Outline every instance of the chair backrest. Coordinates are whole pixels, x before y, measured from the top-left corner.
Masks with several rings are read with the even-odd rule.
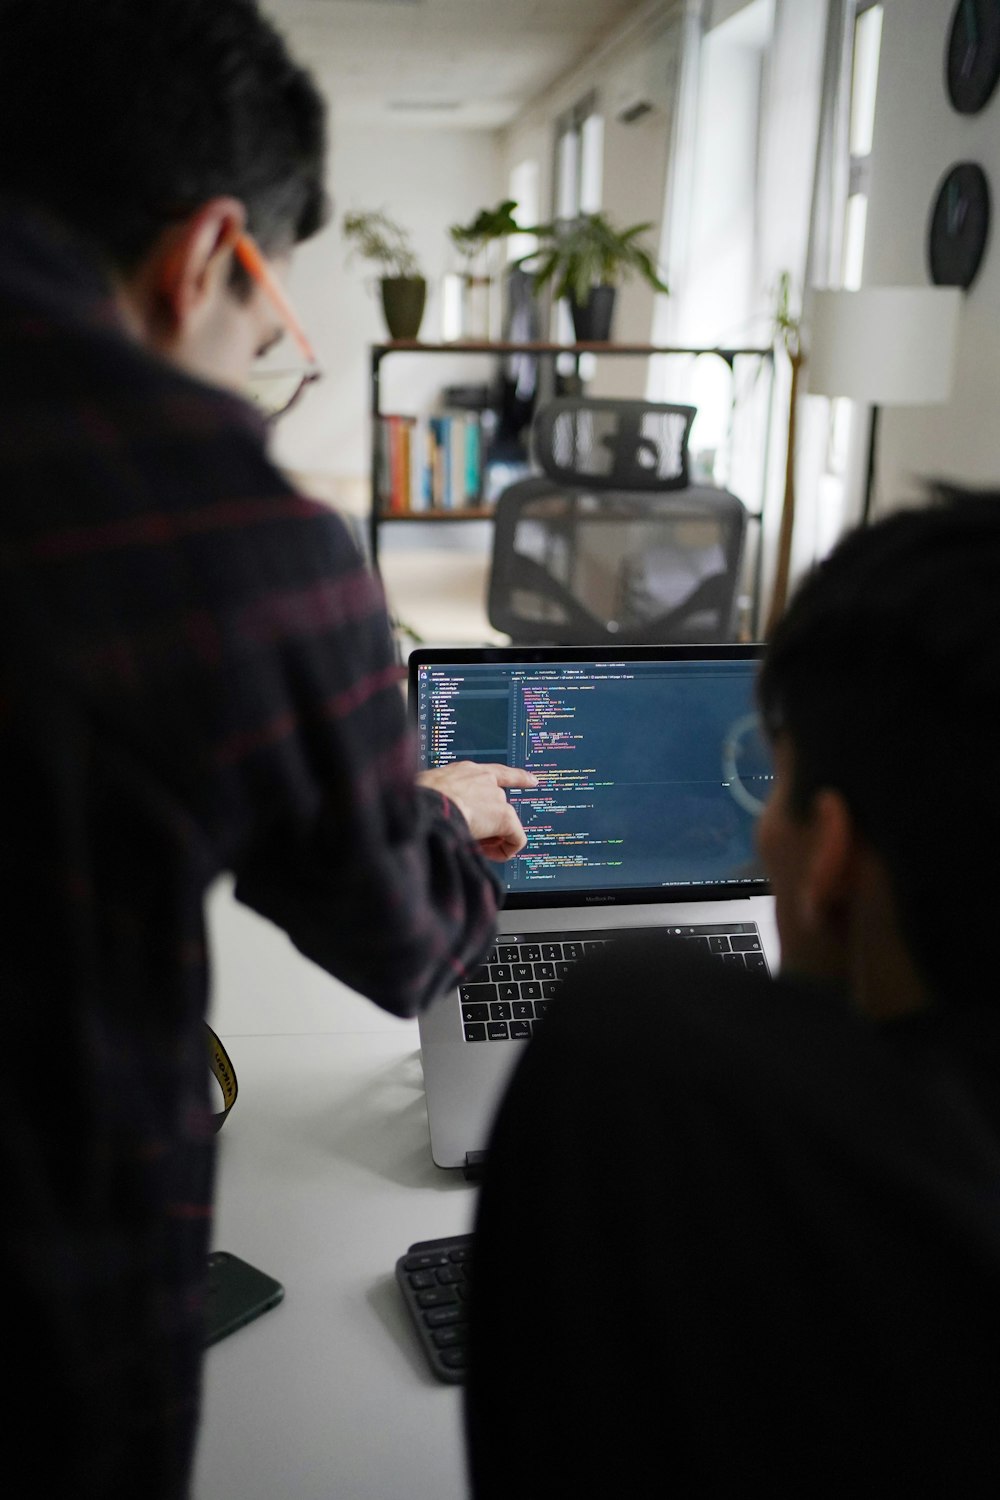
[[[666,491],[687,487],[689,480],[687,457],[689,432],[697,410],[691,406],[618,399],[558,398],[537,410],[532,427],[532,450],[537,465],[558,484],[585,486],[593,491]]]
[[[686,443],[695,408],[628,402],[562,400],[541,408],[534,421],[535,456],[545,473],[513,484],[497,501],[487,607],[491,625],[522,644],[596,644],[617,641],[658,643],[727,641],[736,638],[737,599],[747,521],[745,505],[727,490],[687,483]]]

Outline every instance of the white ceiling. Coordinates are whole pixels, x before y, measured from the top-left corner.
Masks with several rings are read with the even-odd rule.
[[[501,126],[633,14],[649,9],[649,0],[262,0],[262,8],[276,21],[296,55],[321,78],[337,113],[390,122],[489,128]]]

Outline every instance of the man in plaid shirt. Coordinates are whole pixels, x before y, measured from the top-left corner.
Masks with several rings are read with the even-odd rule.
[[[0,483],[0,719],[3,1059],[1,1064],[5,1350],[15,1392],[7,1402],[7,1460],[41,1495],[178,1497],[187,1489],[196,1420],[213,1155],[203,1023],[208,986],[203,895],[220,871],[235,871],[238,897],[282,926],[305,954],[385,1008],[409,1016],[481,956],[491,938],[500,884],[486,861],[516,853],[525,836],[502,788],[531,782],[515,768],[460,765],[417,778],[382,594],[338,518],[296,493],[267,460],[261,419],[237,393],[255,357],[294,322],[279,283],[293,246],[323,222],[324,111],[316,90],[248,0],[0,0]]]

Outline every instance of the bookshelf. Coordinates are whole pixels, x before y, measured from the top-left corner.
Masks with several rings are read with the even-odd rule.
[[[751,358],[767,376],[766,401],[766,426],[763,442],[758,507],[748,504],[750,519],[759,523],[753,589],[755,612],[759,606],[761,553],[759,531],[768,472],[773,396],[773,352],[772,348],[740,347],[674,346],[633,343],[578,343],[486,341],[458,341],[443,343],[427,343],[416,340],[398,340],[372,345],[370,352],[370,411],[372,422],[371,465],[371,502],[369,520],[370,553],[373,566],[378,567],[379,533],[382,526],[393,524],[451,524],[492,519],[493,505],[474,504],[442,505],[424,504],[419,508],[390,509],[384,481],[384,450],[380,450],[380,432],[384,421],[396,414],[381,411],[381,374],[384,361],[396,354],[433,356],[530,354],[554,362],[558,357],[591,354],[601,358],[714,355],[727,363],[731,376],[730,416],[735,412],[738,396],[735,372],[737,360]]]

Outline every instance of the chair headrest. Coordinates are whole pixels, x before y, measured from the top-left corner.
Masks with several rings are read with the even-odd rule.
[[[590,490],[659,491],[685,488],[688,484],[688,436],[697,411],[693,406],[606,398],[559,398],[540,407],[532,425],[532,446],[535,460],[547,475],[561,484],[584,486]]]

